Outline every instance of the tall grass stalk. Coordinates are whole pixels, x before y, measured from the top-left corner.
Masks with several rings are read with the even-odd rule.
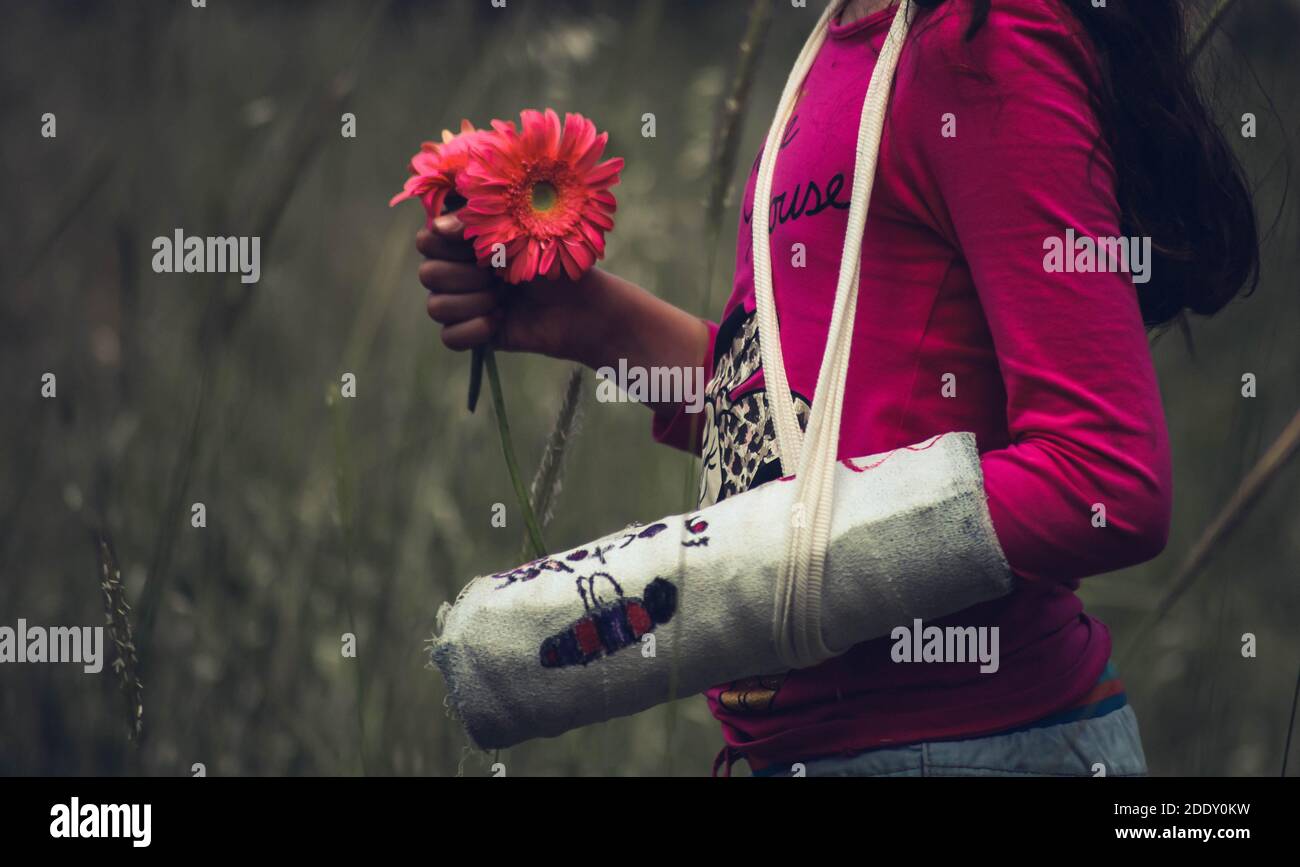
[[[771,0],[753,0],[750,6],[746,30],[738,47],[735,70],[720,115],[720,120],[712,152],[714,173],[706,206],[706,265],[699,309],[705,315],[711,310],[712,283],[715,272],[722,225],[737,160],[741,135],[757,68],[772,20]],[[696,504],[692,498],[698,487],[700,468],[691,462],[687,480],[686,508],[694,508]],[[699,414],[692,418],[691,431],[692,442],[698,432]]]
[[[1297,712],[1297,707],[1300,703],[1300,670],[1298,670],[1289,719],[1283,753],[1283,757],[1280,776],[1286,777],[1289,755],[1291,750]]]
[[[1240,485],[1193,546],[1170,582],[1168,588],[1126,650],[1125,657],[1129,657],[1138,645],[1169,612],[1198,578],[1217,550],[1241,524],[1248,513],[1262,495],[1277,478],[1300,449],[1300,411],[1297,411],[1280,435],[1242,481]]]
[[[577,435],[580,413],[584,372],[582,367],[575,365],[567,379],[561,405],[543,451],[542,457],[529,490],[531,503],[540,528],[544,531],[553,516],[555,505],[562,487],[564,460],[571,442]],[[528,556],[528,539],[524,540],[524,557]]]
[[[326,400],[333,419],[335,485],[345,570],[345,589],[342,596],[350,631],[356,643],[360,641],[353,601],[353,553],[355,548],[353,471],[350,456],[347,422],[341,394],[336,394],[337,386],[332,386]],[[358,653],[351,663],[355,679],[358,756],[361,773],[368,776],[367,745],[365,718],[366,693],[364,672],[361,665],[362,654]]]
[[[126,712],[127,734],[129,742],[137,744],[143,731],[143,686],[138,674],[139,666],[130,617],[131,608],[127,600],[115,549],[105,530],[93,533],[98,570],[99,585],[105,612],[105,623],[114,651],[113,670],[123,697]]]
[[[1189,60],[1194,62],[1202,52],[1230,10],[1236,4],[1237,0],[1218,0],[1191,41],[1188,53]]]

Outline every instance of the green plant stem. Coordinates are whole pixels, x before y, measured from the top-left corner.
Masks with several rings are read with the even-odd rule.
[[[1189,60],[1194,62],[1209,42],[1228,12],[1233,8],[1238,0],[1218,0],[1193,38],[1188,53]]]
[[[492,397],[504,458],[528,532],[529,538],[535,557],[546,557],[547,550],[537,521],[519,471],[513,448],[500,379],[493,349],[487,347],[483,353],[484,361]]]
[[[467,407],[470,414],[475,412],[481,388],[483,365],[483,358],[486,347],[478,346],[473,349],[471,355],[471,363],[467,402]]]

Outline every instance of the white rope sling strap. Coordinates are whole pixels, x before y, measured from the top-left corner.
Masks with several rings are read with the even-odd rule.
[[[772,415],[783,473],[797,473],[795,498],[786,553],[779,568],[773,622],[773,636],[779,657],[791,668],[807,668],[848,648],[827,648],[822,633],[822,583],[829,542],[834,479],[842,411],[856,309],[863,237],[885,117],[897,62],[915,10],[911,0],[901,0],[870,80],[861,114],[857,138],[851,202],[832,315],[806,434],[799,427],[783,360],[773,288],[769,234],[770,209],[760,203],[770,202],[776,158],[802,84],[828,33],[829,25],[843,0],[832,0],[803,48],[788,79],[765,144],[755,189],[752,228],[756,310],[769,411]]]

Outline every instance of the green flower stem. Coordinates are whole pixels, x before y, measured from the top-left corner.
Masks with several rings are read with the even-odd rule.
[[[481,388],[483,365],[483,355],[485,350],[484,346],[477,346],[472,349],[467,405],[468,410],[471,414],[475,412]]]
[[[483,357],[492,396],[496,419],[506,465],[523,515],[534,556],[539,558],[546,556],[547,550],[527,492],[520,475],[512,444],[500,379],[493,349],[485,346]]]

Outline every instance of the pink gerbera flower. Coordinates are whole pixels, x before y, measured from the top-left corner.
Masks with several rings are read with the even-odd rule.
[[[411,198],[419,199],[427,212],[427,225],[443,213],[448,196],[456,190],[457,179],[468,163],[474,141],[487,132],[476,130],[468,120],[463,120],[460,134],[454,134],[448,130],[443,130],[441,143],[425,142],[410,163],[410,176],[406,182],[403,191],[392,198],[390,206]]]
[[[458,177],[457,188],[467,201],[460,213],[481,265],[491,266],[496,244],[503,244],[507,261],[503,277],[512,284],[544,276],[554,279],[562,273],[575,280],[604,256],[604,233],[612,229],[616,200],[608,188],[618,183],[623,159],[600,161],[609,135],[597,132],[594,123],[577,113],[566,114],[562,129],[558,115],[548,108],[544,113],[528,109],[521,113],[522,133],[513,122],[493,121],[491,133],[486,131],[471,143],[473,157]]]

